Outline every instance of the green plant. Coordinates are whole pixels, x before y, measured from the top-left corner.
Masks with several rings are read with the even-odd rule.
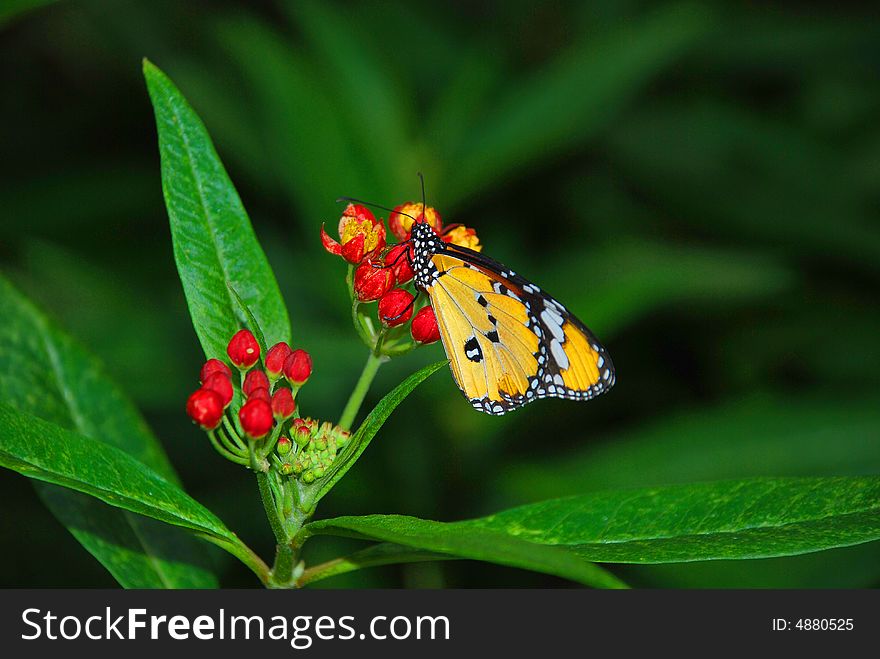
[[[317,504],[349,470],[405,396],[446,362],[430,365],[405,378],[364,418],[327,474],[297,489],[297,508],[288,518],[277,517],[265,470],[255,469],[276,541],[276,559],[270,567],[206,508],[184,492],[161,446],[132,405],[89,354],[51,322],[4,279],[0,282],[0,464],[35,480],[41,497],[64,525],[125,587],[212,587],[218,585],[203,539],[222,548],[243,562],[268,587],[304,586],[344,572],[382,564],[466,558],[539,571],[597,587],[623,587],[623,581],[595,563],[673,563],[714,559],[745,559],[787,556],[874,541],[880,538],[880,476],[766,478],[676,485],[646,489],[616,489],[529,504],[477,519],[446,523],[395,515],[371,515],[312,520]],[[228,339],[243,327],[250,328],[265,347],[291,338],[290,322],[274,276],[240,200],[201,121],[168,77],[147,61],[143,68],[156,114],[162,160],[162,178],[178,269],[195,329],[207,358],[224,355]],[[300,565],[298,551],[310,539],[327,534],[376,541],[358,552],[313,565]],[[342,426],[352,423],[380,361],[374,351],[342,417]],[[473,164],[481,172],[492,163]]]

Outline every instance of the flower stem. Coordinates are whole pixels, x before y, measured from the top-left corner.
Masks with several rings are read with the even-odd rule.
[[[288,544],[288,538],[284,528],[283,522],[278,513],[278,508],[269,479],[273,476],[266,472],[257,472],[256,476],[263,505],[272,530],[278,544]]]
[[[276,541],[276,551],[275,560],[265,584],[270,587],[281,588],[287,588],[291,587],[295,556],[295,551],[291,544],[291,539],[286,530],[282,516],[279,510],[280,506],[270,481],[272,474],[264,472],[257,472],[257,479],[262,502]],[[284,494],[280,493],[282,499]]]
[[[338,425],[345,430],[350,430],[362,403],[377,372],[382,363],[388,359],[384,356],[371,352],[367,360],[357,383],[348,400],[340,418]]]

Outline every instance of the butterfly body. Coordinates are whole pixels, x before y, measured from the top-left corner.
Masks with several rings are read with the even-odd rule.
[[[540,398],[555,397],[585,401],[608,390],[615,382],[614,368],[606,351],[589,330],[560,303],[531,282],[481,253],[443,241],[428,224],[417,222],[412,224],[412,267],[416,286],[429,296],[436,315],[441,337],[456,383],[473,406],[483,412],[498,416]]]

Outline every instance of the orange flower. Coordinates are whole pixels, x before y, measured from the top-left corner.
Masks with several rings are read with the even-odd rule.
[[[384,225],[365,207],[353,204],[349,204],[341,216],[338,227],[340,242],[335,241],[327,234],[323,226],[321,230],[321,239],[325,248],[329,253],[342,256],[349,263],[358,264],[365,258],[378,251],[384,249],[386,242],[386,234]]]
[[[480,252],[483,249],[475,230],[463,225],[458,225],[453,228],[443,235],[442,238],[445,242],[468,248],[474,251]]]
[[[422,217],[438,234],[441,230],[442,226],[442,221],[439,213],[432,207],[424,208],[421,202],[408,202],[395,207],[388,220],[389,228],[396,238],[401,241],[409,239],[410,230],[415,218],[422,221]]]

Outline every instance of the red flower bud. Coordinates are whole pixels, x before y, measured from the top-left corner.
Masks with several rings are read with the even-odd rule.
[[[379,301],[378,307],[379,317],[382,323],[389,327],[395,327],[406,323],[412,315],[412,303],[414,299],[413,295],[407,291],[396,287],[384,295]]]
[[[200,373],[200,383],[204,383],[211,374],[217,372],[224,373],[226,376],[231,378],[232,373],[228,366],[225,363],[218,359],[208,359],[202,367]]]
[[[217,371],[208,376],[201,387],[204,389],[209,389],[214,391],[220,395],[222,399],[224,408],[231,402],[233,395],[233,387],[229,377],[224,373]]]
[[[211,430],[217,427],[222,418],[224,410],[223,400],[220,394],[211,389],[199,389],[192,394],[187,401],[186,410],[188,416],[206,430]]]
[[[419,310],[412,319],[411,330],[411,334],[414,340],[422,344],[428,344],[436,342],[440,339],[440,333],[436,317],[433,308],[429,305]]]
[[[284,362],[292,351],[289,345],[285,342],[279,342],[270,348],[267,352],[265,359],[265,363],[266,371],[270,379],[275,380],[280,376],[283,370]]]
[[[268,403],[272,402],[271,401],[271,395],[268,388],[264,387],[256,387],[251,389],[250,393],[248,395],[248,400],[252,400],[256,399],[263,400]]]
[[[259,369],[255,369],[247,373],[247,374],[242,385],[242,391],[248,398],[254,389],[261,388],[269,389],[270,385],[269,379],[263,371]]]
[[[284,369],[284,375],[293,385],[303,385],[309,378],[312,371],[312,360],[309,354],[305,350],[297,349],[291,353],[285,362]]]
[[[357,299],[361,302],[368,302],[377,300],[389,290],[394,284],[394,278],[391,268],[384,267],[368,259],[363,262],[354,272],[354,289]]]
[[[410,263],[411,253],[408,257],[407,252],[410,248],[409,244],[402,243],[393,247],[387,254],[385,258],[385,263],[392,271],[398,286],[405,284],[412,279],[414,275]]]
[[[427,222],[438,234],[442,228],[442,221],[439,213],[432,207],[425,208],[421,202],[407,202],[394,208],[394,212],[389,215],[388,222],[390,230],[397,239],[402,241],[408,239],[414,220]]]
[[[276,419],[282,420],[292,417],[296,409],[296,404],[290,389],[284,388],[280,388],[272,395],[271,402],[273,413]]]
[[[258,361],[260,354],[260,347],[253,334],[248,329],[242,329],[233,336],[228,345],[227,352],[231,360],[238,368],[243,370],[248,369]]]
[[[239,418],[243,430],[248,437],[254,439],[258,439],[263,437],[270,431],[274,424],[273,416],[271,407],[269,403],[261,399],[249,399],[242,407],[239,411]]]

